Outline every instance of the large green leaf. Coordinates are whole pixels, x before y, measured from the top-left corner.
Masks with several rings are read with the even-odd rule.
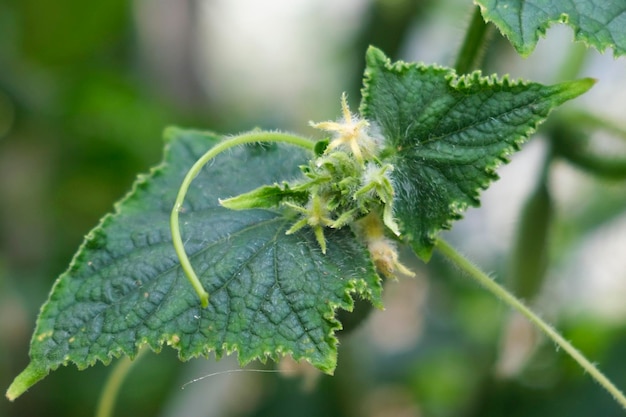
[[[367,252],[348,228],[326,232],[328,251],[322,255],[314,235],[308,227],[291,235],[285,234],[293,222],[278,211],[262,210],[232,211],[219,206],[218,199],[242,193],[260,185],[294,177],[299,173],[298,167],[311,155],[294,148],[256,146],[236,149],[215,159],[194,181],[181,214],[181,229],[187,252],[210,297],[209,308],[203,309],[197,296],[183,274],[171,243],[169,216],[181,180],[196,159],[220,139],[207,133],[170,129],[164,164],[138,180],[130,194],[87,237],[68,270],[57,281],[39,316],[30,351],[31,363],[16,379],[7,394],[14,399],[57,366],[73,363],[82,369],[99,361],[106,363],[123,354],[134,356],[140,346],[146,344],[157,352],[166,343],[176,348],[182,360],[214,351],[217,357],[236,351],[242,363],[290,354],[297,360],[304,359],[329,374],[335,369],[337,355],[335,331],[342,327],[335,317],[336,309],[352,310],[354,292],[381,307],[381,284]]]
[[[570,0],[566,1],[538,0],[474,0],[480,6],[485,20],[493,22],[510,41],[520,54],[526,56],[533,51],[538,41],[539,36],[545,34],[547,28],[553,23],[566,23],[574,29],[575,39],[586,43],[596,48],[601,52],[608,48],[613,48],[615,56],[625,55],[626,51],[626,5],[623,0]]]
[[[481,76],[478,72],[459,78],[452,69],[399,62],[392,64],[379,49],[370,48],[367,55],[366,78],[361,109],[365,117],[379,125],[386,142],[386,156],[395,168],[392,173],[395,191],[394,212],[400,224],[403,237],[407,239],[421,258],[426,260],[430,257],[436,235],[441,229],[449,228],[452,221],[459,218],[467,207],[479,205],[479,192],[498,176],[494,169],[508,158],[547,116],[551,109],[583,93],[593,85],[594,81],[589,79],[549,86]]]

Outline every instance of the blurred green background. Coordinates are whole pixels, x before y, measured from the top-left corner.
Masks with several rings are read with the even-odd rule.
[[[286,129],[314,135],[307,122],[337,117],[341,91],[347,91],[353,108],[357,107],[366,45],[375,44],[393,58],[452,65],[473,9],[469,1],[395,0],[344,1],[322,0],[203,0],[93,0],[0,0],[0,386],[6,388],[27,363],[28,344],[39,308],[57,276],[65,269],[84,236],[129,188],[137,174],[160,162],[163,128],[172,124],[232,133],[256,127]],[[213,358],[180,363],[171,349],[141,359],[122,390],[116,416],[556,416],[621,416],[619,407],[568,358],[540,339],[520,321],[499,302],[435,257],[428,266],[412,261],[419,278],[386,283],[386,310],[370,313],[361,306],[365,321],[342,336],[336,377],[306,375],[247,373],[219,374],[180,389],[185,382],[213,372],[239,368],[232,357],[216,363]],[[626,387],[626,260],[626,188],[623,181],[603,181],[562,161],[554,162],[548,180],[552,213],[549,245],[539,253],[550,261],[538,294],[532,294],[532,304],[608,374],[618,386]],[[501,171],[502,179],[483,195],[483,208],[470,210],[447,237],[485,268],[504,281],[510,273],[511,255],[523,204],[534,191],[548,147],[545,140],[536,139]],[[73,366],[57,370],[14,403],[0,399],[0,416],[91,416],[109,369],[99,365],[79,373]],[[572,30],[555,26],[531,57],[523,61],[495,31],[485,57],[484,70],[547,82],[558,82],[572,47]],[[598,77],[598,87],[572,105],[623,120],[626,83],[624,60],[588,51],[579,75]],[[614,144],[606,136],[592,138],[608,150]]]

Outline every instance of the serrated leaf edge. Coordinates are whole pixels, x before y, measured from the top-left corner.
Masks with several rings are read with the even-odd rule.
[[[420,71],[433,70],[442,74],[451,88],[457,91],[474,86],[496,86],[508,87],[527,86],[535,83],[520,79],[511,79],[508,74],[500,77],[495,73],[484,77],[481,71],[475,71],[469,74],[458,75],[454,69],[436,65],[427,65],[421,62],[405,62],[400,60],[393,63],[378,47],[370,46],[366,53],[366,65],[361,105],[359,109],[362,114],[367,113],[366,103],[370,93],[370,86],[373,79],[376,75],[374,69],[379,68],[401,75],[412,69],[416,69]],[[414,242],[413,247],[419,257],[426,262],[431,258],[438,233],[443,230],[449,230],[455,220],[462,218],[464,212],[470,207],[479,207],[479,195],[494,181],[498,179],[497,169],[502,165],[509,162],[510,156],[522,146],[536,131],[542,121],[537,121],[522,134],[515,138],[495,159],[493,163],[485,166],[484,172],[490,179],[479,186],[472,198],[476,200],[474,204],[463,202],[453,202],[448,205],[448,219],[437,228],[426,231],[425,235],[430,245],[426,248],[410,233],[403,231],[402,238]],[[560,101],[561,104],[587,91],[597,81],[590,78],[585,78],[580,80],[570,81],[548,86],[561,91],[557,93],[563,97]],[[556,106],[549,110],[548,114],[555,110]]]
[[[605,44],[601,44],[592,40],[577,26],[570,22],[570,14],[562,12],[557,19],[552,18],[543,22],[536,29],[529,42],[524,42],[524,39],[520,36],[519,42],[513,39],[507,31],[514,32],[514,29],[503,21],[499,25],[498,18],[492,16],[487,6],[481,3],[480,0],[475,0],[474,3],[480,8],[482,17],[486,23],[493,23],[501,34],[506,37],[517,52],[523,57],[528,57],[535,49],[540,39],[545,38],[548,30],[554,25],[563,24],[567,26],[572,30],[574,41],[583,43],[587,47],[594,47],[598,52],[603,53],[608,49],[612,49],[614,57],[626,55],[626,50],[619,49],[615,42],[609,42]]]

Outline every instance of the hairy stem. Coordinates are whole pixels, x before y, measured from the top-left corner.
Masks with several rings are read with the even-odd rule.
[[[315,143],[308,139],[280,132],[254,131],[230,138],[214,146],[195,162],[184,178],[178,192],[170,218],[170,225],[174,247],[182,268],[184,272],[200,299],[202,307],[206,308],[208,305],[209,295],[205,290],[195,272],[185,251],[180,229],[179,220],[179,213],[182,209],[184,200],[190,185],[193,180],[207,163],[221,153],[233,147],[245,144],[265,142],[279,142],[291,144],[312,150],[314,149]]]
[[[490,26],[488,26],[481,15],[480,8],[476,5],[462,45],[459,51],[454,67],[458,74],[466,74],[473,70],[478,68],[484,51],[483,47],[489,38]]]
[[[140,350],[133,360],[126,356],[122,357],[117,363],[115,367],[109,376],[100,397],[95,416],[98,417],[112,417],[117,397],[120,389],[126,377],[133,366],[149,349],[145,347]]]
[[[485,288],[504,302],[527,318],[530,322],[536,326],[547,336],[551,339],[562,349],[566,352],[595,380],[606,390],[607,390],[622,407],[626,409],[626,398],[622,392],[594,365],[569,342],[565,339],[552,327],[542,319],[522,302],[477,267],[470,261],[458,252],[444,240],[438,239],[436,243],[436,247],[461,270],[465,272]]]

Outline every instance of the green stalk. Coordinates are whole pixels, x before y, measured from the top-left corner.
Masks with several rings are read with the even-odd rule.
[[[454,67],[458,74],[466,74],[479,67],[484,50],[484,46],[489,38],[490,28],[484,20],[478,6],[476,6],[474,11],[462,45],[459,51]]]
[[[120,389],[126,377],[133,366],[149,349],[145,347],[140,350],[133,360],[126,356],[122,357],[116,364],[113,370],[109,376],[100,397],[95,416],[98,417],[112,417],[117,397]]]
[[[170,218],[170,225],[174,247],[182,268],[184,272],[200,299],[203,309],[208,306],[209,295],[205,290],[195,272],[185,251],[179,224],[179,213],[183,206],[184,199],[191,183],[205,165],[211,160],[221,153],[233,147],[245,144],[265,142],[276,142],[287,143],[302,147],[313,151],[315,143],[308,139],[284,133],[276,132],[255,131],[242,134],[226,140],[214,146],[195,162],[184,178],[179,190]]]
[[[551,339],[562,349],[566,352],[596,381],[607,391],[608,391],[621,406],[626,410],[626,398],[622,392],[594,365],[569,342],[565,339],[552,327],[512,294],[492,279],[484,272],[477,267],[470,261],[458,252],[444,240],[438,239],[436,243],[436,247],[461,270],[466,273],[485,288],[504,302],[527,318],[530,322],[539,328],[545,335]]]

